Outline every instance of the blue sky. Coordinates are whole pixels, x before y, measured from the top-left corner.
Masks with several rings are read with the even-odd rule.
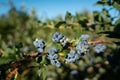
[[[30,9],[34,8],[36,11],[36,15],[37,13],[38,18],[49,18],[51,19],[59,15],[60,15],[64,16],[66,12],[67,11],[71,12],[74,16],[75,12],[81,12],[85,10],[93,11],[96,10],[100,11],[103,7],[104,6],[94,6],[94,4],[99,0],[12,0],[10,1],[14,1],[13,2],[18,9],[19,9],[22,4],[24,4],[28,12],[30,12]],[[9,10],[9,6],[5,4],[10,0],[0,0],[1,3],[5,3],[2,5],[0,3],[0,14],[4,14],[5,13]]]

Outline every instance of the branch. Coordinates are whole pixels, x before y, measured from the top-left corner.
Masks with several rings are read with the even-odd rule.
[[[13,70],[8,74],[7,75],[6,79],[4,80],[10,80],[11,77],[18,72],[18,68],[14,68],[14,70]]]
[[[102,40],[98,40],[98,41],[89,42],[87,43],[91,45],[100,44],[113,44],[113,42]]]
[[[49,53],[47,52],[43,52],[41,53],[36,53],[24,54],[24,57],[36,57],[41,55],[45,55]]]

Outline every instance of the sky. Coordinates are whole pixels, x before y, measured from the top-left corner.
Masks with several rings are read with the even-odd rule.
[[[21,5],[25,5],[27,12],[28,12],[28,14],[33,7],[36,11],[36,14],[38,18],[49,18],[51,19],[56,17],[60,15],[63,16],[65,15],[66,11],[68,11],[74,15],[77,12],[81,12],[85,10],[87,10],[91,12],[97,10],[99,11],[102,10],[103,6],[97,6],[93,5],[99,0],[12,0],[10,1],[14,1],[13,2],[17,9],[19,9]],[[9,0],[0,0],[0,15],[3,14],[5,14],[10,8],[7,4]]]

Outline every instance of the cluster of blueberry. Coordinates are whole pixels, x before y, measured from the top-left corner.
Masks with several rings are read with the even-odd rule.
[[[87,40],[88,40],[89,36],[90,35],[84,34],[80,36],[81,40],[82,41],[78,42],[78,43],[75,47],[74,49],[70,49],[70,51],[66,56],[65,62],[67,63],[74,62],[78,60],[79,60],[80,56],[87,54],[89,51],[90,47]],[[51,64],[57,66],[55,67],[60,67],[61,65],[61,64],[58,59],[59,57],[59,53],[58,55],[59,51],[58,48],[53,48],[49,50],[48,49],[47,60],[48,58]],[[52,38],[53,42],[59,43],[63,45],[61,46],[65,47],[67,44],[66,37],[58,32],[54,33],[56,34],[53,34]],[[40,53],[44,52],[45,44],[44,40],[42,39],[38,40],[37,38],[33,43],[34,45],[37,49],[39,53]],[[97,44],[94,48],[97,53],[104,52],[106,48],[106,46],[101,44]]]
[[[60,33],[58,32],[57,32],[53,34],[52,38],[53,42],[60,43],[61,43],[63,47],[65,47],[67,43],[66,41],[66,37]]]
[[[89,35],[83,35],[85,34],[81,35],[81,37],[82,41],[77,44],[76,49],[77,50],[70,50],[70,51],[66,56],[66,63],[70,62],[74,62],[79,59],[81,55],[84,55],[88,53],[89,51],[89,45],[87,41],[87,40],[89,37]]]
[[[44,51],[45,47],[45,43],[43,39],[36,39],[33,43],[35,47],[36,47],[38,52],[40,53]]]
[[[58,48],[53,48],[49,50],[48,51],[47,58],[49,59],[51,64],[57,66],[55,67],[60,67],[61,64],[58,60],[59,55],[58,54]]]
[[[88,53],[89,52],[89,48],[90,48],[88,43],[86,39],[85,41],[84,38],[81,42],[80,41],[76,47],[77,53],[80,55],[84,55]]]
[[[95,52],[98,53],[104,52],[106,50],[106,46],[102,44],[96,44],[94,48]]]
[[[65,61],[66,63],[73,62],[74,62],[79,59],[79,55],[77,54],[75,50],[70,50],[70,51],[66,56],[66,60]]]
[[[84,55],[88,53],[89,49],[89,45],[88,44],[84,44],[87,42],[84,43],[84,40],[83,42],[79,42],[77,46],[76,47],[77,53],[80,55]]]

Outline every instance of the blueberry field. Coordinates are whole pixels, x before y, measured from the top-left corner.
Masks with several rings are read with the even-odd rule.
[[[103,9],[101,11],[97,11],[90,12],[86,10],[82,12],[76,12],[75,15],[66,10],[64,17],[58,16],[53,19],[47,19],[43,21],[37,18],[36,11],[35,9],[32,9],[29,15],[23,8],[17,9],[11,1],[7,2],[10,8],[6,14],[0,15],[0,80],[120,80],[120,73],[119,75],[120,69],[120,0],[99,0],[95,2],[95,6],[103,6]],[[116,15],[114,16],[110,14],[113,9]],[[104,6],[108,6],[108,8],[104,8]]]

